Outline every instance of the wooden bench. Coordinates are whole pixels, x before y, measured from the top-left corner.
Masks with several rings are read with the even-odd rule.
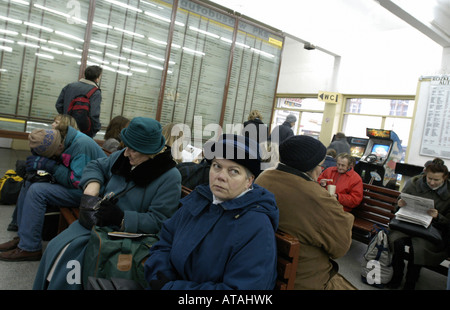
[[[376,232],[375,228],[380,227],[387,229],[390,221],[395,215],[396,206],[400,193],[399,191],[394,190],[374,185],[363,183],[364,195],[363,200],[360,205],[352,210],[352,213],[355,217],[352,237],[354,239],[368,244]],[[448,275],[448,268],[442,265],[437,266],[426,266],[424,267],[444,275]],[[446,260],[450,260],[449,256]]]
[[[390,221],[395,215],[394,214],[397,202],[400,192],[395,190],[390,189],[374,185],[363,183],[363,187],[364,191],[363,195],[363,199],[360,205],[352,210],[352,213],[355,217],[353,228],[353,239],[363,242],[368,244],[376,232],[376,228],[378,227],[387,229]]]
[[[298,239],[288,234],[281,231],[277,231],[275,235],[276,239],[277,247],[277,273],[278,275],[276,283],[275,290],[293,290],[294,288],[298,263],[298,261],[300,246]]]
[[[275,235],[277,246],[277,279],[275,289],[278,290],[294,290],[300,245],[298,239],[288,234],[278,230]],[[64,208],[60,208],[60,215],[58,233],[59,233],[65,229],[71,224],[78,219],[79,213],[79,208]],[[182,198],[190,194],[193,190],[183,186],[181,196]]]

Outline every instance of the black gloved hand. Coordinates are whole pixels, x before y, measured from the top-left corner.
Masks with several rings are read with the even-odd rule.
[[[124,212],[116,205],[117,199],[112,199],[110,200],[106,200],[101,203],[100,207],[95,215],[97,218],[97,226],[116,226],[120,227],[122,221],[124,217]]]
[[[169,278],[165,276],[165,274],[160,271],[158,271],[157,274],[157,280],[153,280],[149,281],[150,288],[153,290],[161,290],[164,285],[170,281],[170,279]]]

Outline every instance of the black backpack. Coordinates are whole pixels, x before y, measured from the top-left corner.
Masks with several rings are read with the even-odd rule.
[[[79,130],[89,136],[92,137],[94,134],[92,126],[92,120],[90,110],[90,98],[93,94],[99,87],[93,87],[87,94],[75,97],[71,102],[68,109],[67,114],[71,116],[76,120]]]

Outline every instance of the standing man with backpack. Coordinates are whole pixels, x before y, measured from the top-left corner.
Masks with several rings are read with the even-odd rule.
[[[99,66],[93,65],[95,66],[88,66],[85,70],[84,78],[80,79],[79,81],[68,84],[62,90],[55,105],[56,109],[59,114],[68,114],[72,116],[76,119],[80,131],[93,138],[97,132],[101,129],[100,116],[101,102],[102,100],[101,91],[98,85],[102,74],[102,68]]]

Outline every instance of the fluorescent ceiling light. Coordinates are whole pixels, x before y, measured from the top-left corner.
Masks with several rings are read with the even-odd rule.
[[[102,59],[95,56],[89,56],[89,58],[100,63],[104,64],[108,64],[111,62],[107,61],[106,61]]]
[[[0,33],[10,35],[15,35],[13,36],[20,34],[17,32],[8,30],[0,29]]]
[[[232,44],[232,40],[222,37],[220,37],[220,41],[221,40],[227,43]]]
[[[92,43],[99,45],[104,46],[111,48],[117,48],[117,45],[107,43],[98,41],[96,40],[91,40],[91,44]]]
[[[145,11],[144,14],[150,16],[165,22],[170,23],[172,19],[166,18],[157,14],[151,13],[153,12]],[[183,23],[175,21],[175,25],[181,26],[183,27],[186,25]]]
[[[93,21],[93,25],[103,28],[109,29],[113,29],[113,26],[111,26],[107,24],[100,23]]]
[[[16,43],[20,44],[18,45],[23,45],[28,47],[39,48],[40,48],[40,46],[35,44],[30,43],[21,41],[20,41]]]
[[[263,56],[270,58],[274,58],[275,56],[266,52],[253,48],[251,48],[252,51]]]
[[[37,53],[35,53],[36,56],[44,58],[53,60],[54,58],[54,56],[45,54]]]
[[[7,39],[1,38],[0,37],[0,42],[10,43],[14,43],[14,40]]]
[[[60,46],[68,49],[74,50],[74,47],[71,46],[60,42],[54,41],[49,40],[48,43],[54,45]]]
[[[141,0],[140,0],[140,4],[141,3],[151,6],[156,7],[158,6],[154,4],[147,1]]]
[[[3,16],[0,16],[0,19],[3,20],[17,24],[22,24],[22,21],[20,20],[15,19]]]
[[[128,62],[135,64],[137,64],[147,66],[147,62],[146,64],[145,62],[131,59],[128,59]]]
[[[11,2],[25,5],[29,5],[30,3],[26,1],[20,0],[11,0]]]
[[[114,66],[125,69],[128,69],[126,70],[130,69],[130,67],[126,65],[122,64],[116,63],[111,62],[111,65]]]
[[[148,66],[155,69],[161,70],[165,69],[163,67],[150,64]]]
[[[160,57],[154,56],[150,54],[147,55],[150,57],[150,58],[164,62],[165,60],[165,59]]]
[[[116,59],[125,60],[128,58],[121,56],[109,53],[105,53],[106,56]]]
[[[214,38],[219,39],[220,37],[219,35],[203,30],[200,29],[195,27],[189,26],[189,29],[206,35]]]
[[[76,54],[69,52],[65,51],[62,53],[66,56],[74,58],[81,59],[81,55]]]
[[[132,68],[129,70],[136,72],[145,73],[149,72],[147,70],[136,68]]]
[[[169,19],[161,16],[148,11],[145,11],[144,14],[166,22],[170,23],[172,21]]]
[[[116,70],[108,66],[102,66],[102,69],[108,71],[110,71],[116,73]]]
[[[160,40],[155,39],[150,37],[148,37],[148,40],[154,43],[159,44],[165,46],[167,45],[167,42]]]
[[[192,53],[196,55],[205,56],[205,53],[203,52],[194,50],[186,47],[182,47],[183,50],[189,53]]]
[[[66,18],[70,18],[71,16],[69,14],[52,9],[39,4],[34,4],[34,8],[35,7],[43,10],[57,15],[62,16]]]
[[[7,51],[8,52],[12,52],[13,49],[11,47],[5,46],[1,46],[0,44],[0,50]]]
[[[132,76],[132,73],[124,71],[119,70],[115,71],[119,74],[125,75],[128,76]]]
[[[35,36],[22,33],[21,32],[21,36],[31,39],[32,39],[36,40],[40,42],[45,42],[46,44],[47,40],[43,39],[40,38]]]
[[[132,10],[136,12],[142,13],[144,11],[142,10],[137,8],[123,3],[118,1],[112,0],[103,0],[110,3],[121,7],[124,8]]]
[[[130,31],[116,27],[114,27],[114,30],[116,30],[132,36],[136,36],[142,38],[144,38],[144,35]]]
[[[135,50],[129,48],[123,47],[122,50],[129,52],[133,54],[141,55],[142,56],[146,56],[147,54],[143,52]]]
[[[84,39],[79,38],[73,35],[60,31],[56,30],[55,33],[59,35],[63,36],[67,38],[72,39],[79,42],[84,43]]]
[[[48,27],[43,26],[36,24],[24,21],[24,24],[30,27],[31,27],[43,30],[49,32],[53,32],[53,29],[52,29]]]
[[[245,48],[250,48],[250,46],[242,43],[236,42],[235,44],[238,46]]]
[[[88,49],[89,52],[92,53],[100,55],[104,54],[103,53],[103,52],[91,49]],[[83,50],[79,49],[81,50],[76,49],[78,50],[76,51],[83,52]]]
[[[41,49],[49,52],[61,55],[62,53],[62,51],[57,50],[49,48],[42,46],[41,45]]]

